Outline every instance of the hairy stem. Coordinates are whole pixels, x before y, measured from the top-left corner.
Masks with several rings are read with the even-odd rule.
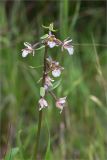
[[[37,133],[36,146],[34,157],[35,160],[37,159],[37,156],[39,144],[40,134],[41,130],[42,118],[42,113],[43,115],[42,110],[40,110],[39,113],[39,117],[38,128]],[[44,59],[44,64],[43,75],[42,82],[42,86],[44,86],[46,73],[47,67],[46,61],[47,55],[47,46],[45,46]]]

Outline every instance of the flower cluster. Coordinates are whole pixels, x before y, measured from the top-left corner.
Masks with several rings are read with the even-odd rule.
[[[51,91],[53,87],[53,82],[56,81],[52,78],[51,77],[49,74],[51,73],[54,78],[59,77],[61,74],[61,72],[64,68],[59,65],[59,62],[57,62],[51,59],[53,58],[49,57],[46,59],[47,65],[47,70],[45,74],[44,85],[42,89],[44,88],[45,91],[43,92],[50,92],[52,93],[52,91]],[[54,98],[56,102],[56,107],[60,109],[60,114],[62,111],[66,101],[66,97],[60,98],[58,100],[54,94],[52,94]],[[42,97],[42,94],[41,97],[39,101],[40,108],[38,109],[40,110],[48,106],[48,104],[44,97],[44,93]]]
[[[62,76],[61,75],[61,71],[62,72],[64,68],[61,66],[60,66],[59,62],[56,61],[51,58],[51,56],[47,57],[47,55],[46,54],[45,61],[44,71],[43,78],[43,83],[41,88],[40,89],[40,97],[41,97],[39,101],[39,110],[41,110],[46,107],[48,107],[48,103],[45,98],[46,94],[49,93],[52,95],[55,100],[56,107],[60,109],[60,113],[62,112],[63,108],[65,105],[66,101],[66,97],[61,98],[57,98],[55,94],[53,93],[54,83],[55,80],[52,77],[51,79],[51,74],[54,78]],[[44,28],[49,30],[48,33],[49,34],[46,34],[40,38],[41,40],[33,45],[32,45],[27,42],[26,42],[23,44],[27,47],[26,48],[22,50],[22,57],[26,57],[27,55],[32,53],[34,57],[34,51],[40,49],[44,48],[42,47],[49,48],[54,48],[55,46],[59,47],[57,46],[61,47],[61,51],[67,50],[66,51],[70,54],[68,55],[72,55],[74,51],[72,44],[71,43],[72,41],[73,40],[68,38],[63,41],[57,39],[53,33],[55,30],[53,28],[53,23],[51,23],[48,27],[44,26],[43,26]],[[58,86],[57,84],[56,86]]]

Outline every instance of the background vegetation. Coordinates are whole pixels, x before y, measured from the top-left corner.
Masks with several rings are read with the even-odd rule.
[[[75,52],[73,56],[69,56],[66,51],[62,53],[54,48],[49,54],[55,59],[59,60],[61,64],[65,69],[61,78],[62,79],[61,84],[55,91],[56,95],[60,97],[67,96],[68,107],[66,107],[60,116],[59,111],[55,106],[53,100],[49,96],[49,101],[50,105],[48,109],[44,109],[43,119],[38,157],[38,159],[53,160],[106,160],[107,158],[107,79],[107,38],[106,1],[99,1],[60,0],[22,1],[24,0],[9,1],[0,1],[0,38],[1,68],[1,104],[0,109],[1,131],[0,140],[1,144],[0,149],[1,151],[0,156],[1,160],[6,154],[5,160],[31,160],[34,152],[34,146],[36,141],[36,137],[38,118],[38,107],[39,91],[40,85],[38,81],[42,72],[42,67],[38,67],[38,66],[42,65],[43,50],[38,52],[34,57],[29,55],[26,59],[21,57],[21,50],[25,41],[32,43],[36,42],[44,33],[44,29],[42,28],[42,24],[47,25],[52,21],[58,29],[56,36],[61,38],[63,41],[67,36],[73,39],[74,48]],[[29,66],[37,67],[38,68],[32,69]]]

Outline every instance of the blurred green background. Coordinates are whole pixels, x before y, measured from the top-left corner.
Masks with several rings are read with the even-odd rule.
[[[46,33],[41,24],[48,25],[53,22],[58,31],[55,36],[63,40],[68,37],[73,38],[74,51],[74,55],[70,57],[66,51],[62,52],[58,49],[54,48],[47,53],[59,62],[65,68],[61,77],[61,84],[58,88],[54,90],[55,94],[59,97],[67,96],[68,107],[65,108],[62,114],[59,114],[59,110],[55,106],[53,99],[49,95],[48,100],[50,105],[48,109],[43,109],[43,119],[38,156],[38,160],[106,160],[107,158],[107,19],[106,15],[107,11],[106,5],[106,0],[90,1],[68,0],[33,0],[29,1],[17,0],[15,1],[5,0],[0,2],[0,49],[1,59],[0,63],[1,67],[1,74],[0,78],[1,92],[0,120],[1,124],[0,147],[0,160],[6,155],[6,160],[31,160],[34,152],[34,146],[36,142],[36,138],[38,119],[38,106],[40,83],[37,83],[41,76],[42,72],[42,67],[38,67],[43,63],[43,50],[37,51],[34,57],[30,55],[26,58],[22,58],[21,51],[24,47],[23,43],[26,42],[33,43],[38,41],[40,37]],[[32,69],[29,66],[37,67],[38,68]]]

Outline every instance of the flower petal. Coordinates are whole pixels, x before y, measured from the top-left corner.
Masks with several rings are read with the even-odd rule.
[[[67,41],[66,40],[64,44],[68,44],[73,41],[71,40],[73,39],[71,39]]]
[[[61,73],[60,69],[56,69],[52,71],[52,75],[55,77],[59,77]]]
[[[66,48],[68,51],[69,55],[73,55],[74,50],[73,47],[66,47]]]
[[[52,48],[57,45],[56,44],[55,42],[48,41],[48,45],[51,49]]]
[[[22,55],[23,58],[27,56],[29,52],[27,50],[23,50]]]
[[[44,98],[44,106],[47,107],[48,105],[46,100]]]
[[[24,42],[24,44],[26,47],[31,46],[31,44],[27,42]]]

